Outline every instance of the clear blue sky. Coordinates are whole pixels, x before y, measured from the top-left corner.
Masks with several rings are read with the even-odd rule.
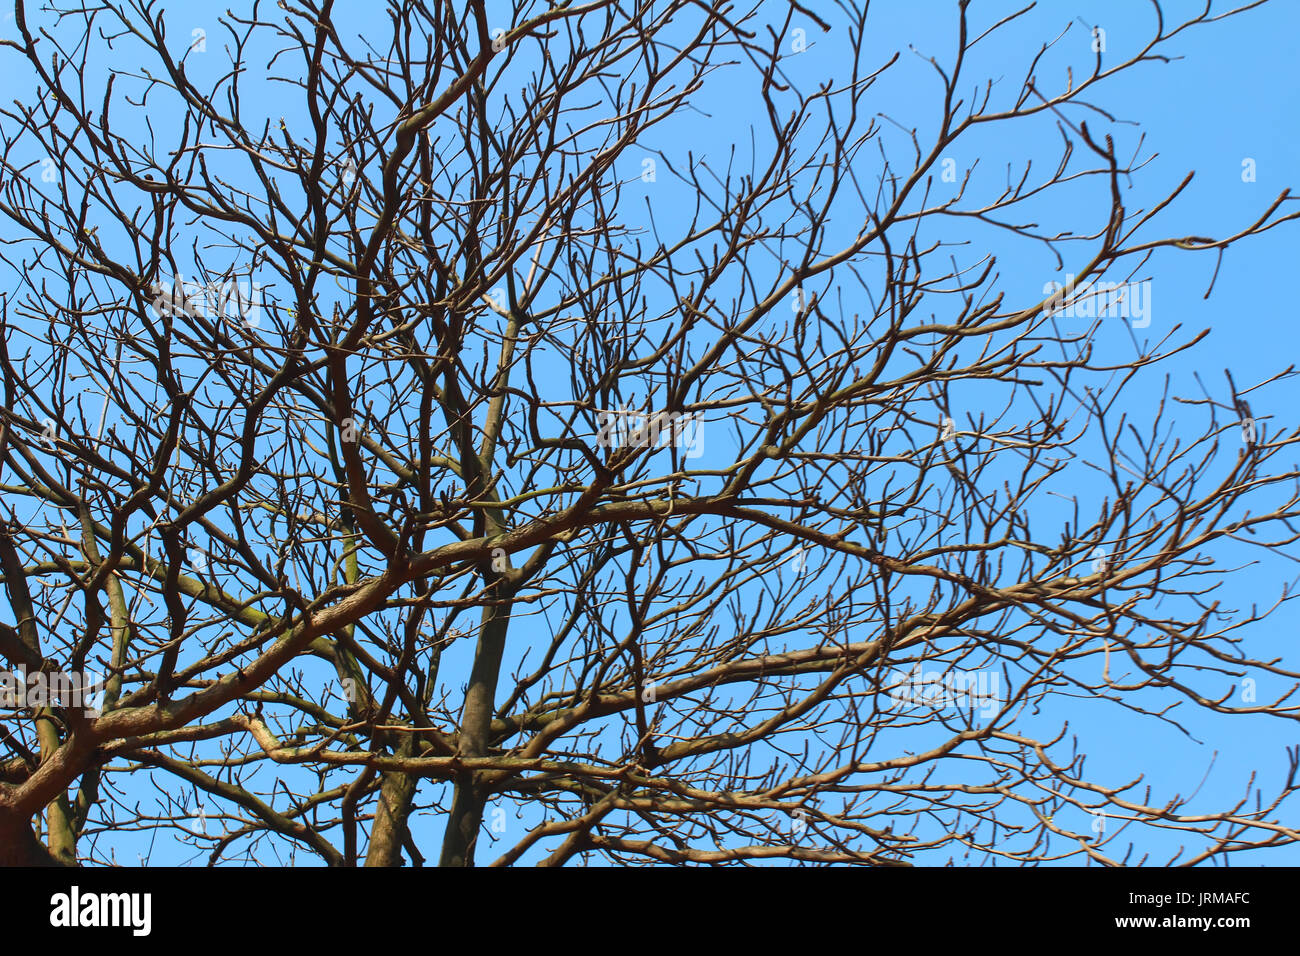
[[[1088,99],[1124,122],[1115,132],[1121,153],[1139,149],[1156,157],[1133,177],[1131,206],[1149,205],[1171,191],[1190,170],[1196,179],[1154,227],[1160,235],[1223,235],[1237,232],[1255,219],[1282,189],[1300,187],[1300,129],[1294,54],[1300,3],[1278,0],[1241,16],[1185,32],[1168,47],[1180,60],[1142,65],[1097,88]],[[1180,339],[1209,328],[1201,345],[1149,374],[1126,392],[1124,411],[1137,420],[1156,405],[1168,372],[1174,394],[1199,396],[1194,371],[1223,398],[1223,368],[1230,368],[1238,386],[1254,385],[1298,358],[1288,287],[1300,232],[1283,227],[1230,249],[1223,262],[1211,300],[1202,299],[1216,262],[1213,253],[1162,252],[1140,274],[1152,279],[1151,327],[1133,332],[1157,338],[1181,324]],[[1069,719],[1089,756],[1090,780],[1120,784],[1144,773],[1155,788],[1150,803],[1200,789],[1193,807],[1217,809],[1242,797],[1251,773],[1268,794],[1282,782],[1287,766],[1284,748],[1300,741],[1292,721],[1179,712],[1192,737],[1154,720],[1067,702],[1042,715],[1039,729]],[[949,66],[955,45],[956,3],[949,0],[873,0],[868,39],[869,59],[880,63],[898,49],[901,63],[871,98],[871,107],[925,136],[932,132],[942,102],[937,78],[918,53]],[[1155,21],[1150,5],[1132,0],[1048,1],[979,51],[965,67],[969,81],[1001,78],[1001,95],[1012,95],[1037,47],[1074,22],[1062,49],[1079,76],[1091,62],[1089,27],[1105,29],[1108,62],[1123,56],[1151,36]],[[752,123],[764,123],[753,97],[750,70],[720,70],[696,101],[699,111],[661,128],[644,144],[681,160],[687,150],[723,158],[733,145],[747,153]],[[972,195],[995,193],[1011,168],[1033,158],[1036,169],[1053,167],[1059,142],[1048,121],[1000,125],[995,135],[977,136],[950,151],[958,170],[973,168]],[[985,243],[953,251],[963,264],[996,253],[1007,298],[1028,304],[1041,297],[1044,282],[1062,277],[1041,251],[955,225],[943,236]],[[1267,605],[1297,573],[1296,556],[1248,553],[1255,566],[1235,574],[1217,597],[1227,606]],[[846,35],[825,36],[806,22],[810,50],[785,65],[801,88],[845,76]],[[1095,188],[1061,192],[1044,213],[1055,226],[1094,230],[1107,209]],[[1295,656],[1297,609],[1285,606],[1249,633],[1254,657]],[[1255,415],[1276,430],[1291,430],[1299,383],[1285,380],[1251,400]],[[1122,320],[1104,322],[1100,348],[1131,356],[1134,343]],[[974,0],[971,21],[985,27],[1020,6],[998,0]],[[413,821],[425,855],[441,838],[443,818],[428,814]],[[1300,864],[1300,847],[1233,860],[1234,864]],[[1145,832],[1140,843],[1157,862],[1171,854],[1178,840]],[[1166,22],[1181,20],[1204,7],[1195,0],[1168,0]],[[158,844],[152,848],[153,863],[189,860],[189,848]],[[662,178],[654,193],[657,213],[672,223],[671,186]],[[267,94],[268,116],[301,117],[301,107]],[[187,10],[172,17],[183,34],[202,20]],[[195,67],[217,74],[224,55],[215,51]],[[1080,473],[1075,492],[1087,498],[1091,476]],[[1044,87],[1056,90],[1060,75],[1043,69]],[[1253,160],[1255,181],[1242,181],[1244,160]],[[627,176],[636,176],[637,156],[629,153]],[[895,131],[891,147],[902,151],[906,141]],[[482,847],[479,860],[491,860],[491,846]],[[118,851],[119,862],[134,863],[129,852]],[[850,236],[861,220],[842,224]],[[147,835],[133,849],[147,853]],[[773,16],[786,5],[772,1]]]

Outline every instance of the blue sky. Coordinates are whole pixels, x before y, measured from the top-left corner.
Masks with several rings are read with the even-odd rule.
[[[1181,34],[1164,51],[1182,59],[1139,65],[1098,86],[1086,99],[1115,117],[1114,125],[1078,108],[1065,110],[1068,119],[1114,135],[1120,156],[1139,154],[1149,161],[1125,183],[1125,206],[1149,208],[1195,171],[1193,182],[1141,237],[1235,234],[1258,218],[1283,189],[1297,186],[1297,91],[1291,42],[1300,8],[1281,2]],[[1158,406],[1168,374],[1170,395],[1201,398],[1195,372],[1220,402],[1226,400],[1225,367],[1242,389],[1280,373],[1296,360],[1295,333],[1284,290],[1298,243],[1294,228],[1284,226],[1234,246],[1224,256],[1210,300],[1203,298],[1216,268],[1215,254],[1161,250],[1134,278],[1147,281],[1151,325],[1130,329],[1122,318],[1104,320],[1095,343],[1100,354],[1129,359],[1142,341],[1185,340],[1208,328],[1199,346],[1137,377],[1116,408],[1140,428]],[[1294,722],[1254,716],[1224,717],[1181,705],[1171,714],[1187,729],[1062,697],[1026,724],[1040,730],[1068,726],[1088,754],[1089,779],[1118,785],[1145,775],[1154,802],[1196,792],[1190,811],[1235,805],[1252,777],[1269,794],[1287,775],[1286,747],[1298,742]],[[1037,73],[1044,90],[1059,90],[1068,63],[1078,78],[1091,69],[1093,26],[1104,30],[1106,66],[1135,52],[1156,30],[1151,5],[1133,2],[1045,3],[972,55],[966,65],[967,91],[994,80],[994,104],[1014,98],[1027,64],[1042,43],[1068,31]],[[942,90],[928,57],[949,68],[956,42],[955,4],[935,2],[873,2],[868,33],[868,66],[880,65],[897,49],[903,55],[867,102],[908,130],[915,126],[925,151],[940,115]],[[961,178],[972,168],[967,200],[992,196],[1031,159],[1038,175],[1055,169],[1060,143],[1052,116],[995,124],[948,149]],[[1042,297],[1045,284],[1082,265],[1095,243],[1064,252],[1063,270],[1039,247],[949,220],[922,233],[948,242],[965,241],[952,252],[963,268],[995,253],[1001,277],[993,287],[1024,306]],[[722,73],[696,104],[700,111],[659,134],[667,153],[725,158],[733,147],[749,157],[751,113],[745,110],[745,76]],[[1296,556],[1243,548],[1216,551],[1224,567],[1238,567],[1215,595],[1227,609],[1269,605],[1296,576]],[[1095,183],[1058,189],[1030,211],[1046,230],[1096,231],[1108,213],[1107,191]],[[849,71],[848,37],[840,32],[828,37],[807,22],[808,53],[782,61],[786,74],[808,91],[822,81],[844,81]],[[1248,652],[1263,659],[1293,655],[1297,610],[1288,603],[1245,632]],[[1273,433],[1291,431],[1297,384],[1285,379],[1250,395],[1254,415]],[[1066,470],[1056,492],[1078,496],[1086,515],[1101,502],[1093,471],[1077,466]],[[1172,858],[1180,842],[1175,834],[1145,834],[1136,841],[1153,865]],[[1232,865],[1297,863],[1300,851],[1292,847],[1232,856]],[[973,34],[1021,5],[977,2],[970,7]],[[1165,3],[1166,27],[1201,12],[1203,3]],[[907,172],[907,135],[888,129],[884,141]],[[1176,420],[1190,432],[1203,424],[1201,409],[1184,409]],[[847,239],[860,224],[854,208],[842,219]],[[979,417],[980,394],[971,389],[967,411]],[[1063,331],[1078,334],[1086,322],[1063,319]],[[662,212],[662,185],[655,184],[652,202]],[[1051,500],[1035,516],[1050,525]],[[932,203],[947,188],[936,175]],[[1286,681],[1261,685],[1282,690]]]
[[[1121,152],[1153,157],[1126,185],[1125,204],[1150,207],[1194,169],[1196,178],[1146,235],[1228,235],[1252,223],[1284,188],[1300,186],[1294,42],[1300,6],[1281,0],[1223,22],[1190,30],[1169,44],[1179,61],[1143,64],[1101,85],[1088,98],[1119,121],[1113,126],[1089,119],[1089,126],[1113,132]],[[1209,328],[1199,347],[1147,372],[1125,390],[1122,411],[1138,422],[1157,406],[1169,374],[1171,394],[1200,397],[1194,373],[1223,400],[1225,367],[1242,388],[1280,372],[1295,360],[1293,318],[1286,299],[1298,234],[1285,226],[1240,243],[1225,254],[1211,299],[1203,299],[1215,267],[1215,254],[1163,250],[1136,277],[1150,280],[1151,326],[1132,330],[1120,318],[1103,321],[1096,348],[1119,359],[1133,356],[1137,340],[1170,334],[1180,341]],[[1152,802],[1199,790],[1194,807],[1219,808],[1240,798],[1252,772],[1267,795],[1281,783],[1287,767],[1284,748],[1300,740],[1292,721],[1186,713],[1188,737],[1170,725],[1064,699],[1028,720],[1039,730],[1069,721],[1088,754],[1091,779],[1119,784],[1144,773],[1155,787]],[[1091,27],[1104,29],[1109,63],[1149,38],[1156,21],[1148,3],[1112,2],[1047,2],[977,51],[966,66],[969,87],[992,78],[995,98],[1014,97],[1025,67],[1042,42],[1073,26],[1039,74],[1045,89],[1057,90],[1067,62],[1078,76],[1091,64]],[[941,89],[926,57],[948,66],[955,46],[956,4],[942,0],[872,2],[865,62],[877,65],[898,49],[901,61],[870,96],[870,108],[916,130],[925,144],[940,113]],[[680,165],[688,150],[723,164],[733,147],[744,157],[757,127],[761,152],[762,121],[749,70],[724,69],[713,75],[692,111],[657,128],[625,158],[629,200],[642,188],[661,227],[681,224],[690,198],[663,173],[650,185],[635,182],[642,160],[654,151]],[[972,169],[969,196],[996,195],[1011,169],[1017,174],[1028,159],[1039,173],[1053,170],[1060,144],[1050,116],[998,125],[954,145],[948,154],[961,174]],[[964,267],[996,254],[1000,276],[993,288],[1026,305],[1042,298],[1043,286],[1085,260],[1080,251],[1059,272],[1051,255],[992,230],[947,221],[931,228]],[[1217,597],[1228,607],[1268,604],[1297,574],[1296,556],[1241,550],[1240,558],[1254,563],[1231,575]],[[846,33],[825,36],[811,23],[795,22],[807,31],[808,51],[782,63],[789,76],[806,90],[822,80],[843,81],[849,64]],[[1097,229],[1107,211],[1105,195],[1095,184],[1060,190],[1032,213],[1051,228]],[[1287,605],[1248,632],[1254,657],[1293,656],[1297,609]],[[1254,413],[1272,431],[1290,431],[1299,384],[1285,380],[1250,396]],[[1091,505],[1100,494],[1090,472],[1073,471],[1057,487]],[[261,105],[268,118],[302,119],[302,107],[269,88]],[[982,28],[1018,8],[1016,4],[975,0],[970,18]],[[426,856],[441,837],[443,818],[427,813],[413,822]],[[1234,863],[1300,864],[1300,847],[1235,858]],[[1171,855],[1178,840],[1168,833],[1140,839],[1154,863]],[[187,847],[154,844],[152,863],[190,860]],[[954,418],[980,413],[981,392],[961,390]],[[145,835],[114,840],[122,863],[151,843]],[[1200,12],[1201,2],[1166,2],[1166,23]],[[168,17],[184,37],[203,20],[187,8]],[[210,34],[211,51],[193,67],[217,76],[224,62]],[[905,165],[907,137],[894,128],[883,139]],[[862,221],[854,208],[837,225],[850,240]],[[466,665],[453,656],[446,666],[450,684]],[[128,784],[145,801],[150,790],[142,779]],[[145,116],[118,116],[144,131]],[[357,7],[341,20],[363,26]],[[1199,427],[1199,409],[1179,412]],[[931,199],[952,186],[936,179]],[[1255,179],[1243,181],[1243,164],[1249,161]],[[872,174],[870,152],[863,157],[863,174]],[[1047,502],[1041,520],[1055,520]],[[709,455],[725,453],[711,441]],[[115,62],[105,50],[101,67]],[[770,2],[773,17],[784,5]]]

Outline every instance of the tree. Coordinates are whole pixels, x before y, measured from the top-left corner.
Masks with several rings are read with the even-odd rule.
[[[956,2],[926,96],[942,113],[927,129],[878,111],[901,54],[872,60],[867,5],[556,2],[392,2],[358,24],[328,0],[251,3],[198,27],[145,2],[17,3],[3,54],[19,97],[2,115],[5,269],[0,564],[12,611],[0,634],[12,680],[0,777],[0,860],[6,863],[108,863],[138,829],[182,841],[203,861],[311,859],[332,865],[643,863],[941,863],[962,853],[1011,862],[1145,860],[1175,831],[1190,863],[1300,839],[1278,812],[1297,785],[1252,783],[1236,805],[1194,810],[1187,797],[1084,774],[1090,708],[1117,705],[1138,721],[1160,721],[1179,700],[1221,721],[1248,714],[1295,720],[1289,691],[1243,696],[1297,677],[1282,661],[1249,654],[1263,612],[1231,613],[1212,600],[1236,547],[1293,545],[1297,473],[1280,463],[1298,435],[1249,417],[1268,381],[1135,411],[1120,400],[1205,335],[1140,341],[1146,264],[1224,249],[1296,218],[1286,193],[1220,238],[1165,236],[1158,224],[1192,178],[1142,209],[1124,199],[1142,175],[1144,146],[1089,99],[1122,72],[1169,57],[1180,36],[1258,5],[1168,23],[1154,2],[1150,41],[1121,57],[1073,27],[1024,57],[1017,89],[971,73],[971,63],[1025,17]],[[1051,176],[1027,160],[997,189],[951,159],[963,143],[1029,125],[1060,148]],[[1024,289],[997,268],[996,243],[1055,261]],[[1085,190],[1105,213],[1098,227],[1059,221],[1066,190]],[[802,83],[820,45],[839,51],[826,83]],[[708,138],[725,117],[705,107],[745,111],[745,136]],[[1064,70],[1082,48],[1092,72]]]

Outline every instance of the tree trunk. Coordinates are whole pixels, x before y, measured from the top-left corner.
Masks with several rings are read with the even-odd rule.
[[[30,820],[7,813],[0,813],[0,867],[49,867],[61,865],[38,840],[31,826]]]
[[[465,758],[487,755],[491,722],[494,713],[496,688],[511,612],[511,603],[491,604],[484,609],[482,634],[477,648],[461,722],[459,754]],[[457,781],[442,848],[440,866],[473,866],[476,841],[482,824],[485,801],[477,775],[466,771]]]
[[[402,861],[401,852],[407,834],[407,821],[417,786],[417,778],[412,774],[400,772],[389,772],[382,776],[379,800],[365,863],[366,867],[399,867]],[[395,751],[398,756],[409,757],[414,752],[413,735],[406,735]]]

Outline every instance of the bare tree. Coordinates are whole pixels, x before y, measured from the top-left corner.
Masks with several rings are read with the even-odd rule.
[[[508,17],[484,4],[397,0],[353,23],[328,0],[249,3],[200,28],[146,0],[53,0],[38,12],[18,0],[0,54],[18,95],[0,118],[4,270],[1,566],[12,615],[0,630],[10,681],[0,776],[0,863],[113,863],[125,834],[146,830],[192,846],[195,860],[290,862],[299,851],[329,865],[644,863],[941,863],[962,854],[1013,862],[1149,860],[1172,830],[1184,863],[1300,840],[1280,808],[1298,785],[1251,781],[1233,805],[1197,809],[1174,780],[1109,781],[1084,772],[1093,708],[1125,708],[1136,721],[1172,721],[1175,702],[1215,715],[1295,719],[1294,668],[1252,655],[1252,626],[1277,605],[1233,613],[1213,598],[1241,548],[1294,546],[1298,473],[1280,463],[1298,434],[1267,426],[1265,382],[1225,382],[1179,403],[1127,405],[1124,398],[1202,336],[1140,321],[1147,268],[1184,249],[1211,255],[1294,218],[1285,193],[1220,238],[1163,235],[1158,223],[1190,181],[1135,210],[1121,199],[1142,176],[1146,148],[1091,101],[1115,75],[1171,56],[1181,35],[1260,4],[1169,22],[1153,2],[1151,37],[1130,56],[1095,55],[1091,73],[1067,72],[1059,57],[1090,42],[1076,24],[1018,62],[1019,87],[970,74],[969,60],[1022,24],[963,1],[950,5],[957,46],[932,60],[933,129],[896,117],[879,96],[901,59],[869,60],[869,5],[515,1]],[[1034,123],[1061,156],[1049,176],[1027,162],[999,190],[945,162],[959,142]],[[734,110],[753,111],[746,140],[680,145],[720,81]],[[983,249],[1045,251],[1068,279],[1027,296]],[[791,58],[838,41],[834,81],[801,91]],[[1105,213],[1098,227],[1059,219],[1062,190],[1090,190]]]

